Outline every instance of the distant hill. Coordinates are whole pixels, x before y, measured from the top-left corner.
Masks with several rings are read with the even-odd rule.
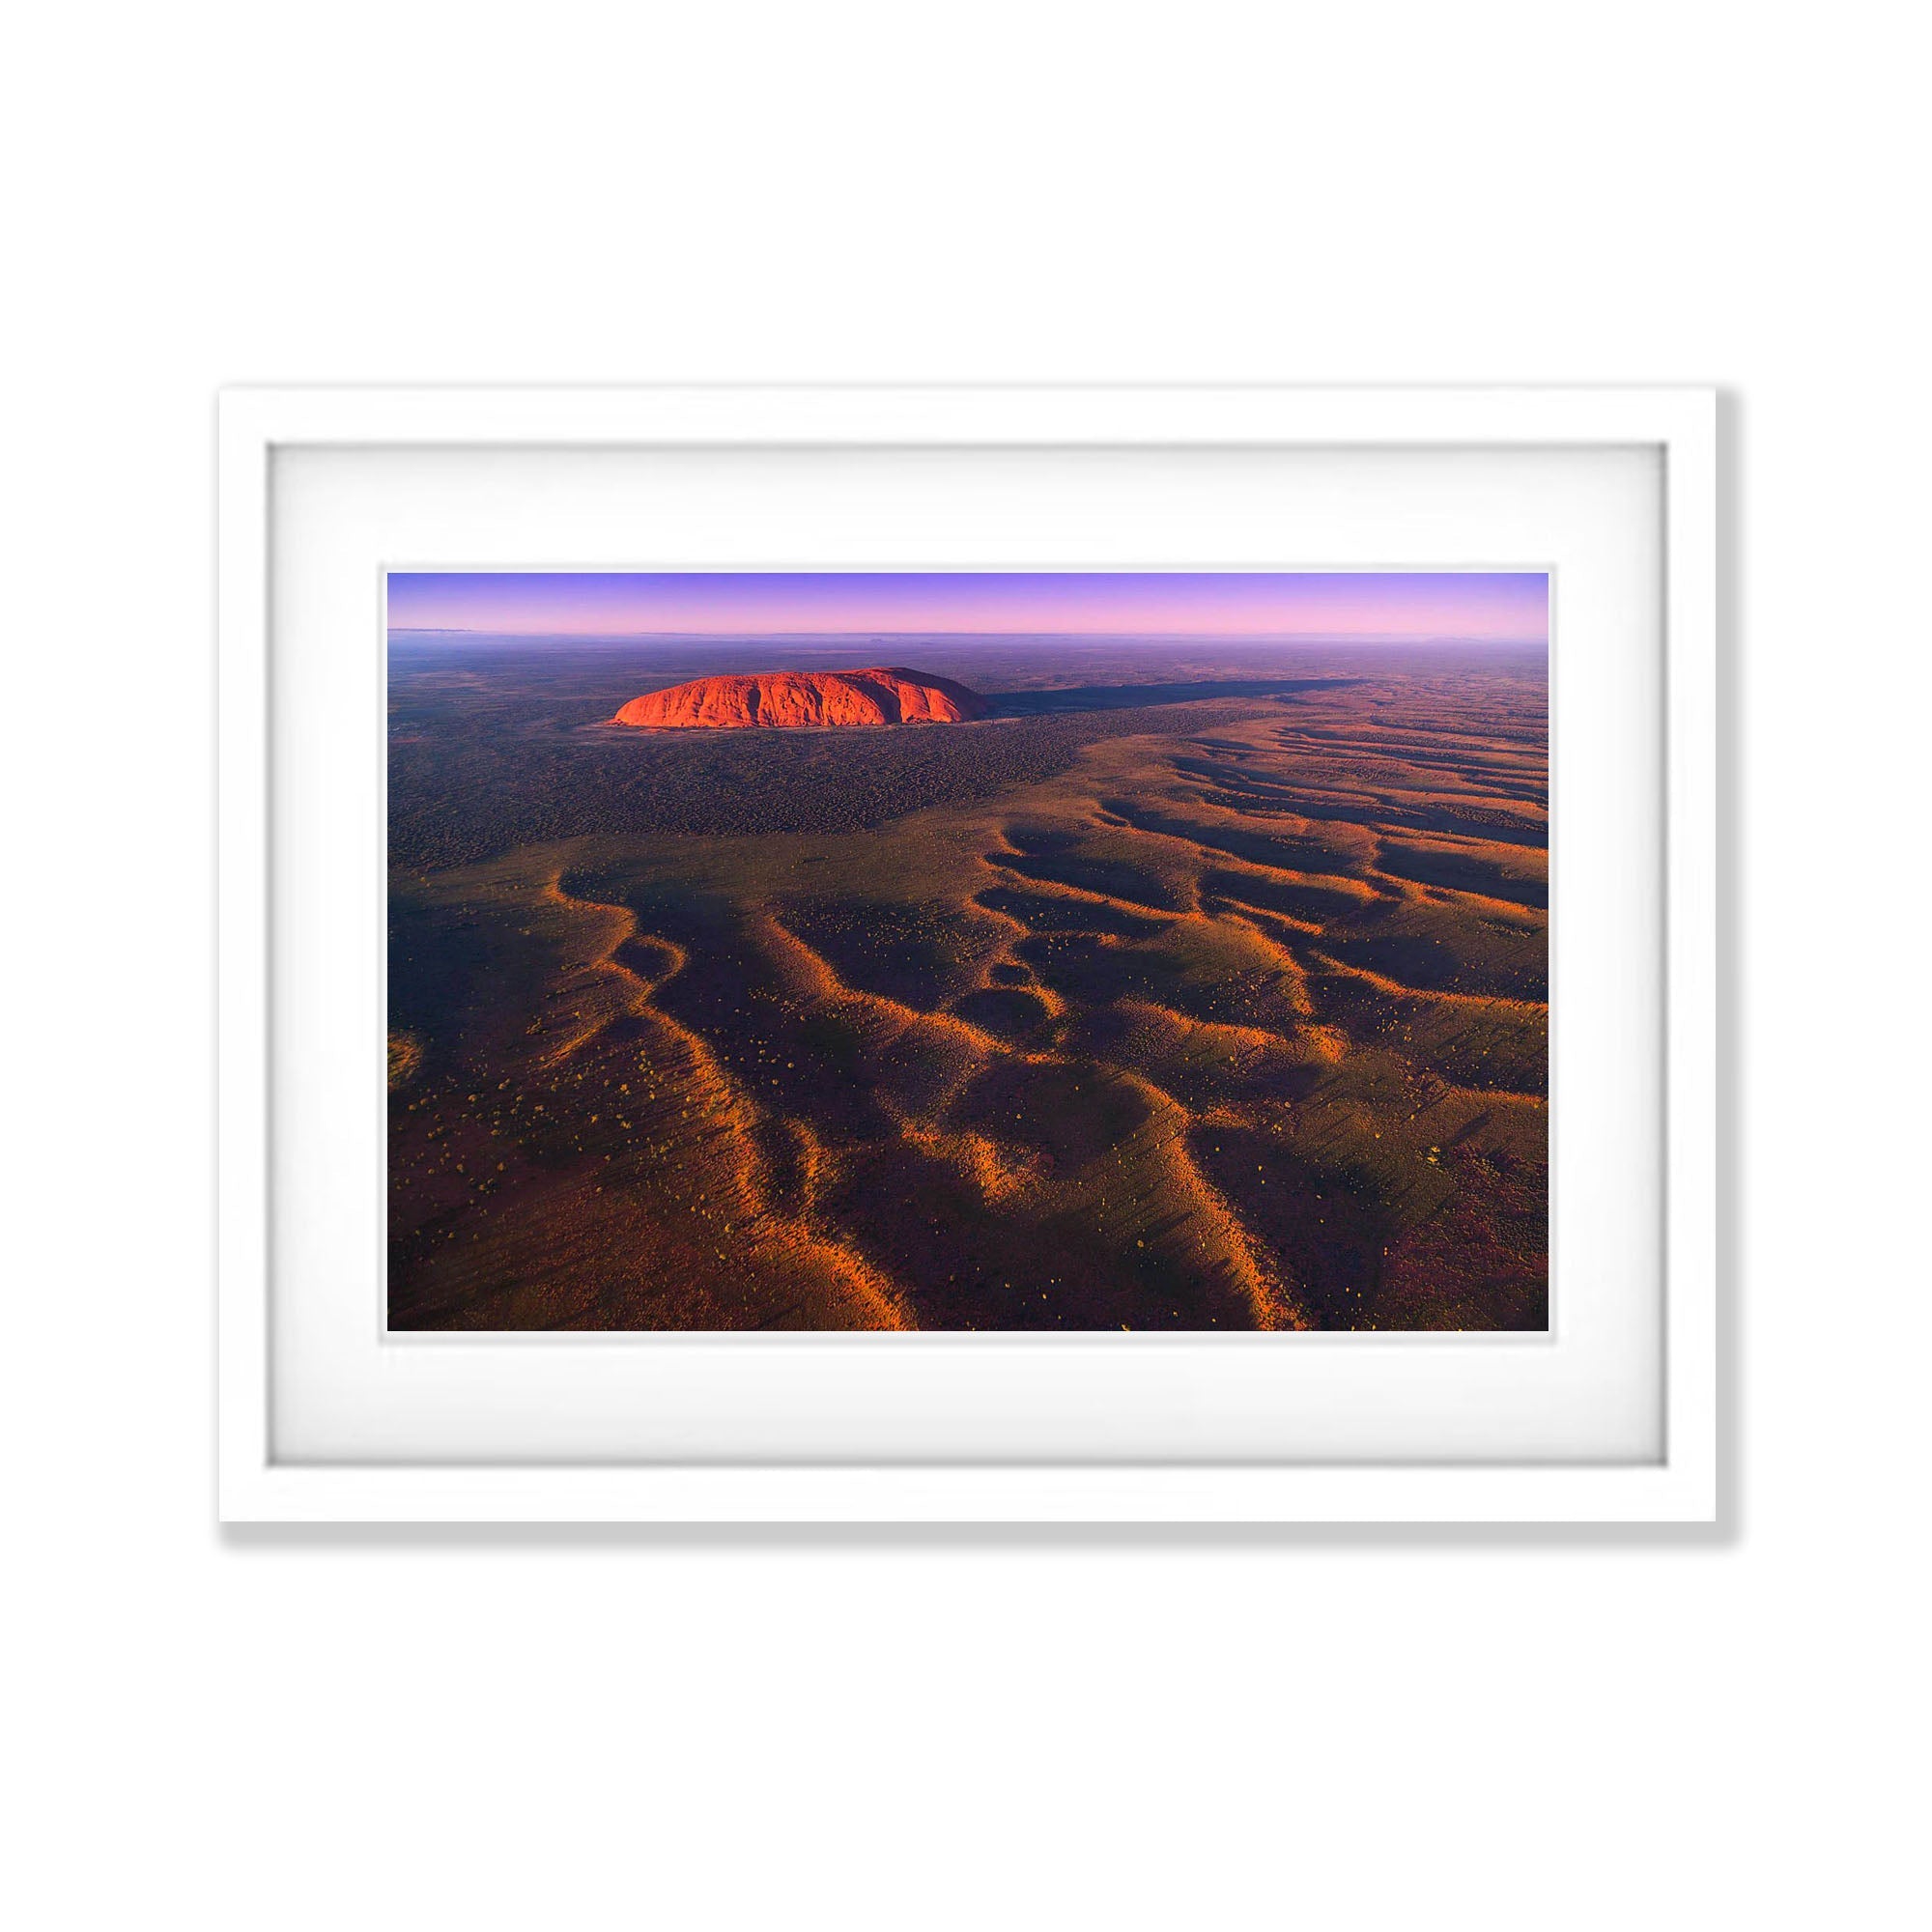
[[[986,717],[990,707],[982,696],[957,682],[900,667],[830,671],[708,676],[634,698],[619,709],[611,722],[637,727],[703,729],[868,726],[904,724],[947,724]]]

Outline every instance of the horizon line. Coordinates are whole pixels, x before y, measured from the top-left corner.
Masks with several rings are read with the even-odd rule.
[[[1472,633],[1182,631],[1125,629],[1116,631],[972,628],[965,630],[923,629],[898,631],[871,628],[850,631],[732,629],[714,631],[568,632],[550,630],[487,630],[482,628],[388,625],[388,638],[487,638],[595,642],[733,640],[757,639],[827,640],[942,638],[1087,640],[1100,639],[1279,642],[1481,643],[1547,648],[1548,639]]]

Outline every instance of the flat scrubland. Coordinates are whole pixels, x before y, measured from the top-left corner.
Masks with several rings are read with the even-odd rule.
[[[1472,650],[1230,653],[1148,645],[1005,662],[897,639],[895,658],[997,694],[1001,714],[984,723],[866,732],[627,734],[593,721],[645,686],[635,664],[476,655],[393,675],[390,1320],[397,1328],[1520,1329],[1547,1325],[1547,705],[1542,655]]]

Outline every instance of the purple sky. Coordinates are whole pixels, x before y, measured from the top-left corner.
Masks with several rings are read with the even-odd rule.
[[[572,637],[662,633],[991,633],[1108,634],[1132,633],[1488,639],[1543,643],[1547,640],[1547,577],[1540,573],[390,573],[387,582],[391,631],[448,630]]]

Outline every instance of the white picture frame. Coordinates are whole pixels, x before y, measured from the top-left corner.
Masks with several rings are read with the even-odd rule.
[[[1080,387],[516,388],[512,389],[235,389],[219,401],[220,1135],[218,1510],[230,1521],[1240,1522],[1713,1522],[1719,1507],[1716,1220],[1716,401],[1709,389]],[[276,644],[272,516],[277,457],[303,449],[481,451],[514,466],[518,452],[821,450],[839,452],[984,450],[1399,452],[1645,451],[1661,476],[1662,839],[1655,853],[1662,910],[1657,994],[1662,1102],[1653,1157],[1662,1172],[1657,1253],[1662,1298],[1656,1453],[1638,1460],[1335,1459],[1302,1451],[1292,1461],[1221,1461],[1117,1454],[1106,1460],[762,1457],[631,1460],[480,1454],[439,1462],[385,1448],[303,1460],[277,1453],[271,1202],[271,840],[270,709]]]

